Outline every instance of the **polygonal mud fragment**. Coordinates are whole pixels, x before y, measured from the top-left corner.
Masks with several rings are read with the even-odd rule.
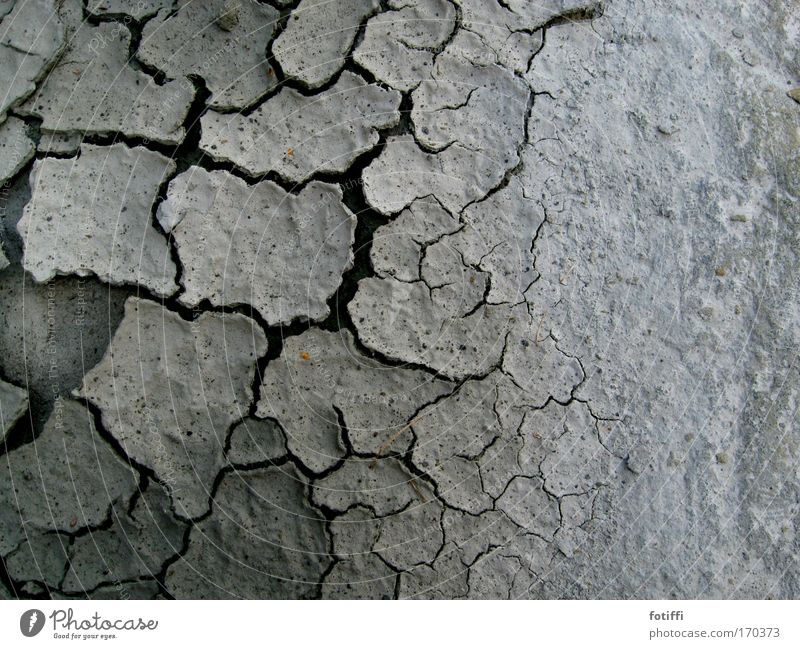
[[[154,15],[161,9],[172,9],[174,5],[174,0],[88,0],[86,3],[86,8],[89,13],[100,16],[103,15],[129,16],[138,21]]]
[[[412,440],[408,422],[422,406],[451,390],[452,386],[420,370],[389,367],[365,356],[356,348],[351,334],[346,329],[335,333],[312,329],[298,336],[287,338],[280,358],[269,364],[264,373],[257,414],[262,417],[274,417],[287,433],[289,450],[311,470],[320,472],[334,465],[345,453],[340,440],[340,413],[350,442],[355,452],[384,455],[403,452]]]
[[[415,502],[404,511],[381,518],[380,534],[373,549],[386,563],[399,571],[408,571],[421,564],[432,564],[443,545],[445,536],[442,527],[443,506],[426,493],[426,501]]]
[[[197,524],[190,535],[188,551],[167,572],[166,589],[177,598],[214,598],[277,599],[310,598],[317,592],[319,582],[329,562],[326,551],[324,519],[307,504],[305,487],[301,476],[288,465],[227,474],[220,483],[210,516]]]
[[[468,574],[468,568],[461,559],[457,548],[451,544],[446,544],[432,565],[420,565],[399,575],[398,598],[403,599],[459,599],[467,596],[469,590],[467,582]]]
[[[524,392],[524,401],[540,408],[552,397],[556,401],[562,403],[569,401],[575,388],[585,377],[578,359],[567,355],[558,350],[554,340],[549,336],[536,340],[536,325],[519,323],[509,334],[506,349],[503,357],[502,368]]]
[[[398,211],[418,198],[433,194],[452,214],[458,214],[467,205],[486,196],[519,161],[518,148],[523,144],[531,94],[525,82],[499,65],[478,65],[463,57],[462,53],[450,45],[437,59],[429,78],[423,81],[412,93],[414,138],[390,138],[384,151],[363,173],[365,195],[369,203],[381,213],[388,214]]]
[[[312,503],[337,512],[344,512],[356,505],[363,505],[381,517],[403,510],[411,504],[426,499],[424,483],[414,477],[395,459],[381,459],[377,461],[371,461],[367,459],[353,458],[344,463],[342,467],[321,479],[314,482],[312,492]]]
[[[468,149],[457,143],[437,153],[429,153],[420,148],[416,141],[410,136],[389,137],[380,155],[362,173],[365,196],[369,204],[380,213],[389,215],[399,212],[419,198],[434,196],[451,214],[458,214],[468,204],[482,198],[502,181],[510,160],[493,158],[491,152],[482,153]]]
[[[574,401],[565,408],[559,408],[555,403],[542,410],[531,412],[526,419],[523,430],[542,430],[543,442],[551,451],[542,460],[540,466],[547,490],[557,496],[586,493],[608,483],[619,461],[600,443],[595,420],[585,403]]]
[[[279,426],[275,421],[258,419],[251,417],[247,417],[233,428],[230,438],[230,446],[227,452],[227,458],[232,464],[245,465],[276,460],[286,455],[287,451],[285,437]]]
[[[71,541],[67,536],[54,533],[34,533],[28,535],[19,548],[3,559],[10,579],[15,582],[38,582],[44,584],[48,589],[58,588],[68,563]]]
[[[497,397],[495,378],[491,377],[480,381],[467,381],[452,395],[421,411],[413,424],[416,440],[412,454],[412,460],[417,468],[429,475],[437,487],[437,493],[447,504],[476,514],[492,507],[492,499],[484,492],[476,460],[500,433],[500,426],[493,406]]]
[[[12,384],[4,381],[0,378],[0,445],[4,442],[6,436],[13,426],[23,415],[26,411],[28,406],[28,396],[27,391]]]
[[[503,550],[499,549],[482,556],[470,567],[468,580],[470,592],[482,598],[491,599],[515,599],[519,597],[531,582],[531,575],[520,558],[506,554]]]
[[[546,216],[539,203],[526,197],[524,193],[525,187],[513,180],[509,185],[482,200],[467,207],[460,216],[464,226],[459,231],[442,237],[437,246],[456,252],[465,265],[487,274],[491,282],[485,298],[490,303],[503,303],[516,304],[524,301],[526,293],[539,276],[536,270],[534,244]]]
[[[543,481],[537,477],[530,478],[522,476],[518,476],[511,480],[505,491],[497,501],[497,508],[502,511],[513,521],[528,532],[535,534],[546,539],[552,539],[560,524],[560,515],[558,501],[552,496],[545,492]]]
[[[401,91],[407,91],[416,87],[422,79],[429,76],[435,55],[434,50],[445,42],[454,29],[456,16],[455,7],[447,0],[421,0],[410,3],[405,0],[393,0],[388,3],[394,9],[379,14],[368,21],[363,39],[352,55],[357,63],[374,74],[376,78]]]
[[[310,88],[315,88],[325,83],[342,67],[362,21],[379,7],[379,0],[338,0],[334,2],[327,0],[301,0],[298,6],[294,9],[285,29],[275,41],[272,48],[275,58],[286,76],[296,79]]]
[[[175,168],[175,163],[162,155],[142,147],[131,148],[119,142],[109,147],[82,145],[79,157],[72,159],[45,158],[36,162],[31,175],[32,197],[16,227],[25,242],[24,268],[39,282],[44,282],[59,274],[95,275],[102,280],[115,284],[142,284],[160,296],[171,295],[177,288],[174,282],[176,271],[166,238],[152,226],[152,208],[161,184]]]
[[[336,517],[329,524],[333,555],[341,559],[347,559],[358,555],[371,553],[381,531],[382,519],[375,516],[369,509],[359,506],[354,506]]]
[[[285,88],[249,114],[223,114],[211,111],[201,117],[202,131],[200,148],[214,159],[229,161],[255,177],[274,171],[289,181],[301,183],[316,173],[342,173],[363,153],[373,148],[379,141],[378,129],[390,127],[399,121],[400,93],[367,83],[354,73],[344,72],[333,87],[313,96],[305,96],[290,88]]]
[[[384,516],[377,516],[365,507],[355,506],[335,518],[329,527],[333,544],[333,552],[338,558],[349,559],[376,553],[390,566],[399,571],[412,570],[416,565],[433,563],[443,544],[442,513],[444,508],[434,497],[431,491],[425,483],[417,482],[420,499],[412,503],[404,510]]]
[[[120,132],[128,136],[144,138],[167,144],[176,144],[184,138],[183,124],[194,94],[194,87],[185,80],[156,85],[152,78],[129,64],[128,53],[131,36],[127,27],[122,22],[104,22],[94,25],[83,19],[80,0],[67,0],[59,7],[59,15],[67,27],[68,46],[58,65],[51,71],[39,89],[19,110],[25,114],[41,118],[43,128],[53,132],[106,133]]]
[[[479,304],[465,315],[460,298],[456,300],[457,312],[451,311],[451,303],[433,301],[429,287],[422,281],[411,283],[391,279],[367,278],[359,282],[358,290],[348,309],[358,332],[359,338],[366,346],[398,360],[427,366],[445,376],[457,379],[486,374],[501,358],[508,329],[517,318],[526,317],[524,306],[512,308],[506,305]],[[465,277],[464,289],[471,287]]]
[[[518,162],[517,148],[524,140],[530,90],[524,81],[499,65],[475,65],[463,58],[459,52],[451,52],[449,48],[437,58],[430,78],[423,81],[412,93],[413,110],[411,114],[415,135],[420,144],[430,150],[439,151],[456,142],[470,150],[482,153],[505,170],[513,168]]]
[[[27,136],[27,127],[23,121],[15,117],[10,117],[0,124],[0,185],[4,184],[15,176],[35,154],[35,143]]]
[[[322,598],[327,599],[361,599],[376,600],[393,599],[397,578],[397,574],[375,555],[358,555],[349,559],[337,562],[325,578],[322,587]]]
[[[40,139],[36,149],[40,153],[46,153],[64,156],[76,156],[79,152],[83,138],[81,134],[76,132],[52,132],[42,129]]]
[[[97,526],[107,518],[111,505],[124,507],[137,487],[137,475],[96,432],[91,414],[84,406],[70,399],[58,401],[41,434],[35,440],[8,453],[0,464],[0,555],[6,555],[28,536],[51,530],[74,533],[88,526]]]
[[[130,514],[122,510],[116,511],[110,528],[94,532],[89,536],[76,538],[70,551],[70,566],[61,589],[65,592],[77,592],[93,590],[103,583],[118,582],[157,575],[166,560],[181,552],[185,525],[178,523],[171,515],[169,496],[161,485],[151,482],[141,494]]]
[[[182,303],[194,306],[207,299],[214,305],[252,305],[270,325],[287,324],[298,318],[314,320],[324,319],[329,313],[327,301],[340,285],[342,274],[352,266],[352,249],[356,219],[343,204],[339,186],[313,181],[298,194],[291,194],[267,180],[251,185],[225,171],[207,171],[199,167],[191,167],[170,183],[167,200],[159,206],[157,217],[164,230],[172,234],[183,269],[181,281],[186,290],[179,298]]]
[[[534,30],[556,19],[561,19],[568,23],[586,19],[592,16],[602,3],[590,0],[540,0],[533,2],[526,0],[504,0],[502,5],[520,19],[528,30]],[[466,5],[476,5],[481,0],[459,0]]]
[[[484,554],[493,546],[507,545],[520,531],[519,527],[500,511],[488,510],[478,515],[472,515],[458,510],[448,509],[444,514],[442,521],[445,537],[458,548],[461,559],[467,565],[472,565],[480,555]]]
[[[202,77],[211,93],[208,103],[214,108],[223,109],[243,108],[250,105],[276,85],[277,79],[273,70],[266,60],[266,48],[277,26],[278,12],[268,5],[256,2],[243,2],[231,3],[227,0],[208,0],[199,4],[191,0],[179,0],[177,11],[163,10],[145,25],[137,55],[144,62],[159,69],[174,80],[194,73]]]
[[[56,3],[52,0],[27,0],[14,3],[9,12],[3,15],[0,24],[0,86],[4,90],[0,94],[0,123],[4,119],[8,109],[23,100],[35,90],[35,85],[62,51],[65,40],[64,28],[56,13]]]
[[[102,361],[87,374],[80,392],[101,410],[104,425],[119,442],[129,457],[153,470],[157,478],[169,488],[175,513],[187,518],[199,517],[208,511],[211,487],[219,471],[227,464],[223,450],[230,425],[247,415],[252,397],[252,381],[257,359],[266,352],[266,338],[254,321],[240,314],[204,313],[190,322],[154,302],[130,297],[125,306],[125,315]]]
[[[381,226],[374,232],[370,256],[372,266],[378,276],[385,277],[393,277],[401,281],[412,282],[420,279],[420,265],[423,251],[427,246],[446,234],[451,234],[463,225],[445,210],[434,200],[418,199],[386,225]]]
[[[488,2],[481,0],[458,0],[462,11],[462,25],[464,30],[461,34],[472,36],[480,40],[480,46],[470,39],[456,37],[454,44],[461,50],[471,51],[479,47],[491,52],[494,61],[512,71],[523,74],[529,67],[534,55],[540,51],[544,43],[542,26],[553,15],[545,9],[546,2],[528,2],[530,9],[528,16],[510,8],[510,3]]]

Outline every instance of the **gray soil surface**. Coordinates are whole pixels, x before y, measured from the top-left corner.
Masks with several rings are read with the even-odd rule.
[[[800,9],[799,0],[263,0],[0,0],[0,597],[109,598],[794,598],[800,597]]]

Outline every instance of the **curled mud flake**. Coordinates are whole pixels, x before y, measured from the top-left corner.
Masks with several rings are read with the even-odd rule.
[[[79,157],[68,159],[46,158],[36,161],[31,176],[32,196],[17,227],[25,246],[23,265],[39,282],[48,281],[57,275],[76,274],[83,276],[90,274],[113,284],[142,284],[159,296],[169,296],[178,288],[175,284],[176,267],[171,257],[167,240],[151,223],[151,214],[161,183],[174,171],[175,163],[162,155],[142,147],[130,147],[121,143],[106,147],[82,144]]]
[[[380,0],[340,0],[333,2],[326,0],[302,0],[293,12],[285,29],[276,40],[272,47],[275,58],[286,75],[299,81],[309,88],[319,87],[334,76],[345,64],[345,58],[352,45],[363,19],[376,11]]]
[[[59,15],[66,28],[68,46],[60,62],[49,73],[37,91],[20,109],[21,113],[40,118],[44,129],[53,132],[96,134],[120,133],[168,144],[176,144],[183,140],[185,132],[182,126],[194,95],[194,87],[186,80],[169,82],[163,85],[156,85],[150,76],[130,65],[128,56],[131,34],[123,23],[105,22],[95,25],[83,19],[80,0],[66,0],[59,8]]]
[[[275,31],[279,14],[274,8],[262,3],[246,1],[237,2],[234,10],[229,0],[208,0],[199,4],[191,0],[179,0],[177,11],[163,10],[145,25],[137,55],[144,62],[159,69],[172,79],[187,85],[189,75],[200,75],[211,94],[208,102],[211,107],[219,109],[240,109],[251,105],[276,85],[275,75],[267,75],[270,69],[265,56],[266,48]]]
[[[298,318],[320,320],[329,315],[328,300],[338,288],[343,274],[353,263],[352,248],[356,219],[343,203],[341,189],[336,185],[313,181],[297,194],[288,193],[275,183],[264,181],[252,185],[225,171],[208,171],[199,167],[191,167],[170,183],[166,200],[159,206],[157,217],[162,226],[173,237],[183,269],[181,281],[186,291],[179,298],[182,303],[195,307],[205,300],[220,306],[252,305],[271,325],[289,323]]]
[[[290,182],[302,183],[316,173],[341,173],[347,170],[357,157],[373,148],[379,141],[378,130],[396,124],[399,120],[400,93],[369,84],[353,73],[345,70],[333,86],[317,95],[306,96],[287,86],[248,115],[219,113],[211,111],[202,116],[201,149],[214,159],[231,162],[253,176],[262,176],[272,170]]]

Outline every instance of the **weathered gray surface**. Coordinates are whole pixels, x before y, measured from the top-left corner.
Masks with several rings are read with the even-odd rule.
[[[49,80],[1,126],[29,134],[38,151],[73,159],[13,162],[17,179],[0,197],[3,251],[10,265],[0,271],[0,362],[2,379],[28,387],[33,422],[19,421],[2,463],[1,482],[25,485],[20,501],[0,507],[0,547],[9,577],[0,592],[67,597],[733,598],[798,597],[797,400],[800,100],[797,43],[800,19],[792,3],[593,0],[401,0],[379,3],[270,2],[291,9],[283,22],[268,5],[218,1],[169,17],[172,3],[148,2],[131,9],[144,23],[138,61],[126,61],[126,28],[85,60],[108,64],[76,75],[70,62],[129,11],[113,2],[89,4],[111,22],[79,27],[78,2],[63,4],[60,19],[77,38]],[[146,278],[109,270],[110,239],[55,238],[31,239],[27,225],[45,197],[59,218],[103,232],[132,200],[170,270],[161,286],[151,263]],[[122,151],[159,160],[165,174],[132,190],[121,164],[109,170],[107,208],[98,210],[87,174],[74,175],[70,195],[41,169],[58,169],[65,178],[90,155],[117,159]],[[52,440],[80,433],[99,449],[116,488],[104,493],[94,455],[80,463],[74,490],[52,521],[42,492],[68,482]],[[29,67],[14,58],[23,84],[8,95],[9,106],[24,101],[61,46],[58,34]],[[77,153],[82,127],[55,123],[58,108],[87,117],[100,106],[93,141]],[[54,397],[80,385],[92,411],[71,400],[69,424],[55,431]],[[165,305],[131,297],[123,318],[121,301],[138,286],[168,297]],[[178,140],[177,177],[158,151]],[[128,229],[118,240],[128,259],[142,244]],[[86,519],[72,519],[73,500],[94,497]],[[111,146],[99,133],[148,139]],[[206,87],[191,116],[185,120],[195,84]],[[89,248],[97,258],[91,270],[74,263]],[[30,190],[20,180],[31,166],[41,181]],[[147,90],[136,105],[129,94],[138,79]],[[38,109],[36,99],[58,89],[58,100]],[[2,4],[3,24],[21,5]],[[102,75],[121,72],[119,89]]]
[[[192,167],[171,182],[166,201],[160,204],[157,217],[163,228],[172,235],[183,269],[181,282],[185,290],[180,297],[182,303],[195,307],[204,299],[215,305],[251,305],[271,324],[289,323],[296,319],[321,320],[329,314],[327,301],[341,283],[342,273],[353,265],[352,246],[356,222],[354,216],[342,203],[342,192],[338,186],[319,182],[308,183],[298,195],[291,194],[268,180],[251,185],[224,171],[208,171],[198,167]]]
[[[157,478],[168,486],[175,512],[185,518],[195,518],[209,511],[212,483],[225,464],[224,447],[229,428],[248,413],[252,396],[251,387],[256,360],[266,352],[266,339],[253,320],[241,315],[204,313],[191,323],[153,301],[129,298],[124,317],[102,362],[87,374],[80,393],[100,409],[103,423],[132,459],[153,470]]]
[[[107,147],[82,145],[79,157],[71,159],[46,158],[35,163],[31,176],[32,197],[16,227],[25,244],[24,268],[40,283],[59,275],[76,274],[80,276],[91,274],[113,284],[142,284],[161,297],[175,292],[176,267],[171,258],[167,239],[152,226],[152,209],[160,186],[174,170],[175,164],[164,156],[143,147],[128,148],[124,143]]]
[[[358,156],[372,149],[379,141],[377,129],[392,126],[400,120],[398,109],[401,99],[399,93],[369,84],[352,72],[344,72],[334,86],[316,96],[307,97],[290,88],[285,88],[248,115],[207,112],[202,119],[201,149],[214,159],[228,161],[255,177],[274,171],[287,180],[300,183],[316,173],[344,172]]]
[[[80,0],[65,0],[59,7],[59,17],[66,27],[67,47],[57,63],[34,94],[21,108],[21,112],[41,118],[43,128],[56,132],[77,132],[82,134],[117,133],[172,144],[182,141],[185,133],[183,123],[194,95],[194,89],[189,82],[174,81],[158,86],[150,76],[130,64],[128,54],[131,34],[123,22],[104,22],[95,26],[83,19]]]
[[[209,0],[199,3],[189,0],[179,0],[176,13],[167,8],[159,12],[156,18],[146,23],[137,55],[144,62],[161,70],[172,80],[194,74],[201,76],[211,94],[209,105],[218,108],[245,108],[277,84],[275,73],[266,61],[265,51],[275,29],[278,12],[270,6],[256,2],[231,2],[227,0]],[[181,84],[189,83],[184,79]]]

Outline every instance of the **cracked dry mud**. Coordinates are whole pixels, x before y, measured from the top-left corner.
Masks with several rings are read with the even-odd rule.
[[[791,3],[665,0],[299,0],[140,0],[9,0],[0,4],[0,351],[0,596],[70,598],[795,598],[800,595],[799,358],[800,339],[800,105],[797,101],[800,16]]]

